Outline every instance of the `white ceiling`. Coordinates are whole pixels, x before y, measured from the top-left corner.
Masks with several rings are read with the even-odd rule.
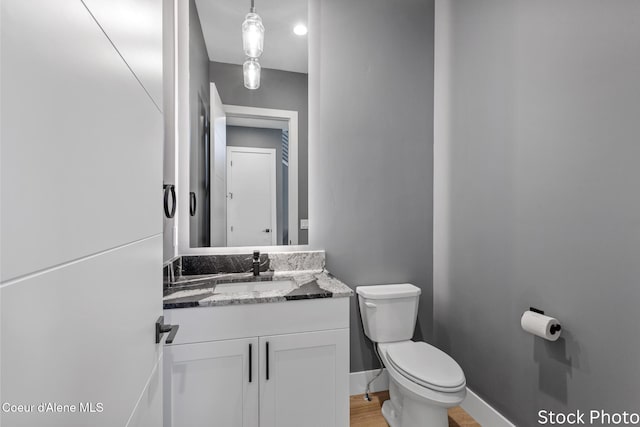
[[[261,16],[265,29],[264,51],[259,60],[262,67],[296,72],[307,73],[308,65],[307,35],[303,36],[298,36],[293,33],[293,27],[299,23],[307,24],[308,9],[307,0],[255,0],[256,12]],[[250,7],[250,0],[195,0],[210,60],[220,62],[236,64],[243,64],[245,57],[242,48],[241,25]]]

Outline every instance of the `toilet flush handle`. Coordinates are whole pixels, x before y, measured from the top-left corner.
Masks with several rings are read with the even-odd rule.
[[[369,307],[370,308],[377,308],[377,305],[375,303],[371,302],[365,301],[365,306]]]

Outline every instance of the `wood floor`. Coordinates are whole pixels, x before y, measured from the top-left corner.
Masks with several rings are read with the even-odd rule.
[[[370,394],[371,402],[365,400],[363,395],[350,396],[350,427],[388,427],[387,423],[381,413],[381,407],[383,402],[389,399],[389,395],[387,391]],[[482,427],[460,407],[456,407],[449,410],[449,427]]]

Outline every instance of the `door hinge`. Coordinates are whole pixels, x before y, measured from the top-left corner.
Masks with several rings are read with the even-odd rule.
[[[232,159],[230,162],[230,166],[233,166],[233,162]]]
[[[233,232],[234,231],[234,227],[232,226],[230,226],[230,231]]]

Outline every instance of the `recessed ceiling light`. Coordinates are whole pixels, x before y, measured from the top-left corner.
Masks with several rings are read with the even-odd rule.
[[[302,36],[307,34],[308,30],[306,26],[303,24],[298,24],[294,27],[293,32],[297,35]]]

